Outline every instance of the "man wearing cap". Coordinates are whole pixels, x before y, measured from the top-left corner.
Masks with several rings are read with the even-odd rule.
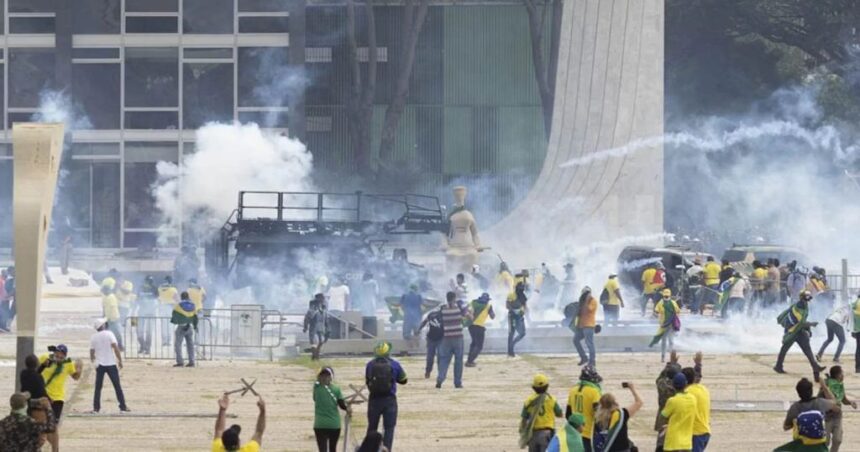
[[[398,384],[403,385],[407,383],[407,376],[405,371],[398,361],[390,357],[392,347],[390,342],[382,341],[377,344],[374,349],[374,357],[366,366],[365,376],[370,395],[368,401],[368,433],[378,431],[380,418],[382,418],[383,426],[383,442],[386,448],[391,452],[397,419],[398,409],[396,393]]]
[[[13,394],[10,398],[11,411],[10,415],[0,420],[0,451],[31,452],[38,452],[44,442],[43,434],[54,429],[53,418],[49,416],[46,423],[39,423],[27,414],[29,405],[30,396],[27,392]],[[44,408],[48,410],[49,406],[47,399],[43,399]]]
[[[663,448],[665,452],[676,451],[689,451],[693,449],[693,426],[698,412],[696,398],[685,391],[688,382],[683,373],[679,372],[673,377],[672,384],[677,393],[669,399],[660,414],[667,419]]]
[[[473,319],[468,327],[468,329],[471,339],[467,360],[465,366],[472,367],[476,365],[475,361],[481,352],[483,347],[486,329],[485,324],[488,318],[495,319],[495,315],[489,294],[484,292],[479,298],[471,302],[470,309]]]
[[[567,405],[565,414],[568,418],[572,414],[578,413],[584,416],[584,427],[582,433],[584,446],[586,451],[591,451],[591,438],[595,417],[596,408],[602,395],[602,390],[599,384],[602,380],[602,378],[593,367],[587,365],[582,368],[579,382],[569,391]]]
[[[211,452],[225,452],[229,451],[244,452],[257,452],[260,450],[262,439],[266,424],[266,408],[264,400],[258,395],[257,407],[259,411],[257,419],[255,431],[250,442],[242,445],[240,440],[241,426],[235,424],[225,429],[226,421],[226,411],[229,405],[229,398],[226,393],[218,400],[219,412],[216,421],[213,441],[211,448]]]
[[[54,420],[59,424],[64,406],[66,380],[70,376],[76,381],[80,379],[84,365],[80,359],[72,361],[68,356],[68,348],[62,344],[55,346],[48,346],[49,354],[44,354],[39,357],[40,364],[38,370],[45,381],[46,394],[51,401],[51,407],[54,414]],[[54,451],[59,450],[59,443],[58,426],[53,432],[48,434],[48,440],[51,444]]]
[[[582,435],[585,419],[581,414],[573,413],[568,417],[564,427],[558,430],[556,434],[550,442],[546,450],[548,452],[585,452]]]
[[[95,319],[94,326],[97,332],[91,337],[90,357],[91,361],[96,367],[96,375],[93,405],[93,413],[99,413],[101,394],[105,373],[113,385],[119,406],[120,412],[128,412],[120,382],[119,370],[122,366],[122,359],[117,339],[113,333],[105,327],[106,319]]]
[[[533,379],[532,388],[534,392],[525,400],[521,414],[520,435],[521,446],[528,445],[529,452],[544,452],[553,436],[555,429],[555,417],[562,417],[562,410],[554,397],[548,393],[549,381],[547,376],[542,374],[536,374]]]

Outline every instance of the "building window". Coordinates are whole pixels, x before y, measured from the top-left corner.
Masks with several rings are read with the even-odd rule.
[[[72,48],[72,58],[75,59],[85,60],[90,59],[111,59],[119,61],[120,55],[120,48]]]
[[[288,33],[289,29],[289,16],[251,16],[249,17],[239,17],[239,33]]]
[[[290,96],[299,94],[303,90],[302,81],[302,75],[288,66],[288,47],[243,47],[238,49],[238,106],[243,107],[278,107],[288,105]]]
[[[89,121],[94,129],[121,129],[120,80],[120,64],[72,64],[72,90],[74,97],[81,105]]]
[[[178,33],[178,17],[174,15],[169,16],[126,16],[126,33]]]
[[[233,59],[233,48],[183,48],[183,57],[186,59]]]
[[[178,0],[126,0],[125,8],[126,12],[178,12]]]
[[[0,162],[0,205],[7,206],[12,206],[13,198],[13,159],[2,159]],[[11,214],[0,216],[0,246],[9,247],[12,245],[13,230],[13,219]]]
[[[289,0],[238,0],[238,12],[281,12],[288,11]]]
[[[125,121],[124,125],[126,129],[151,130],[158,130],[169,129],[173,130],[178,129],[179,125],[178,116],[178,111],[130,111],[126,110],[125,115]]]
[[[46,16],[44,17],[10,17],[9,24],[10,33],[15,34],[51,34],[55,32],[55,18]]]
[[[9,8],[9,13],[52,13],[55,11],[54,6],[54,0],[8,0]]]
[[[125,144],[124,184],[125,198],[124,202],[125,206],[124,225],[126,229],[149,229],[153,230],[159,227],[161,223],[160,214],[157,210],[151,188],[152,184],[157,181],[157,171],[156,166],[159,161],[166,161],[176,163],[178,159],[178,144],[174,142],[130,142]],[[125,247],[136,245],[130,244],[126,240]]]
[[[50,88],[54,72],[55,61],[54,48],[11,48],[9,52],[9,107],[22,108],[37,108],[40,101],[40,93],[44,90]]]
[[[125,86],[125,107],[178,107],[178,50],[174,48],[126,48]]]
[[[73,33],[78,34],[114,34],[120,32],[120,15],[121,9],[120,0],[75,0],[74,7],[71,8],[73,16]]]
[[[182,25],[183,33],[190,34],[232,34],[234,18],[233,0],[183,0],[183,23]]]
[[[195,129],[210,121],[231,121],[233,117],[234,104],[233,91],[233,63],[185,63],[183,73],[183,128],[188,129]]]

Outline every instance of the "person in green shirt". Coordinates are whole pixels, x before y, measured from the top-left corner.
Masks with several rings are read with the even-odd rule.
[[[351,408],[346,403],[339,387],[331,383],[335,372],[329,367],[325,367],[320,370],[313,388],[313,399],[315,404],[314,423],[313,427],[319,452],[336,452],[341,430],[341,421],[338,408],[342,409],[351,416]]]
[[[849,400],[845,394],[844,381],[844,374],[840,365],[830,367],[830,373],[826,375],[825,383],[834,400],[837,404],[848,405],[855,409],[858,407],[855,401]],[[836,413],[827,413],[825,416],[825,429],[827,437],[827,442],[830,452],[838,452],[841,444],[843,435],[842,422],[842,415],[840,411]],[[823,389],[819,395],[820,398],[826,398]]]

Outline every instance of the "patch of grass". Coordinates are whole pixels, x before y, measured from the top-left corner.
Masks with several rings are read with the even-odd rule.
[[[322,366],[322,361],[314,361],[310,356],[306,355],[296,357],[292,358],[287,358],[276,361],[279,365],[284,366],[299,366],[307,368],[312,370],[316,370]]]

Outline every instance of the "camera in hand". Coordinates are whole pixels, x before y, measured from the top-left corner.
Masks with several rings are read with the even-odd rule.
[[[629,383],[627,382],[622,382],[622,388],[629,388]]]

